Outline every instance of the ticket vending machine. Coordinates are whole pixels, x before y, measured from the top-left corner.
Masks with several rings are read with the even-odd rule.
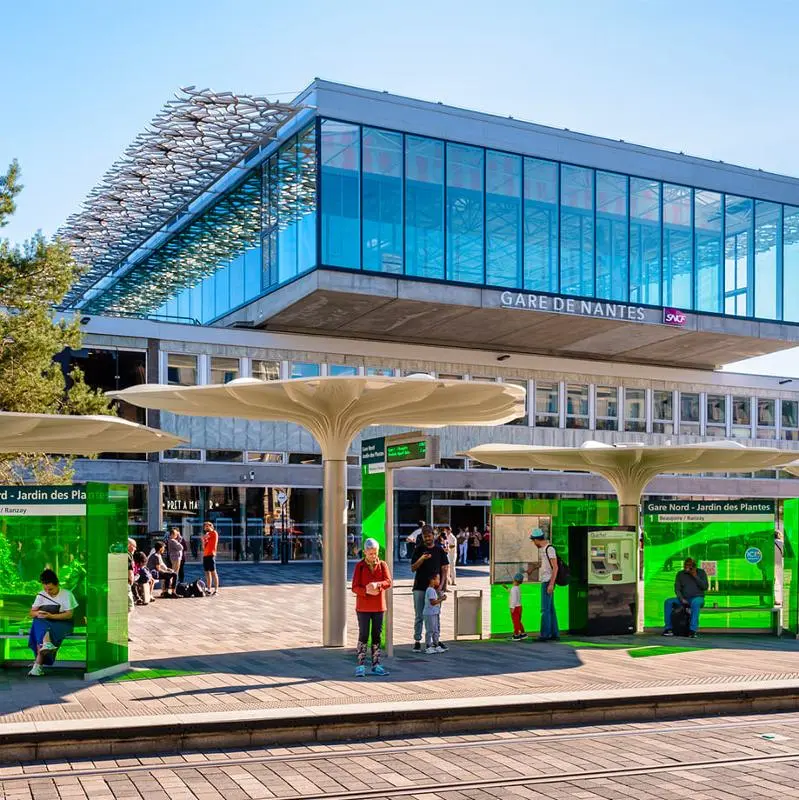
[[[607,528],[575,526],[569,529],[569,556],[572,576],[570,586],[570,632],[592,635],[619,635],[635,632],[638,565],[638,535],[635,527],[619,527]]]

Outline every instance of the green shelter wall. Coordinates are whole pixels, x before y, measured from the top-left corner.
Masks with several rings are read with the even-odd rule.
[[[493,499],[491,506],[492,515],[507,514],[548,516],[551,520],[551,538],[558,554],[568,563],[569,559],[568,544],[570,527],[596,525],[600,527],[618,525],[618,505],[615,500],[595,499],[558,498],[546,500],[538,499]],[[490,595],[491,636],[509,636],[513,630],[509,608],[509,585],[495,583],[490,586]],[[540,584],[525,581],[520,587],[523,612],[523,620],[526,630],[532,634],[540,629]],[[555,607],[562,630],[566,630],[569,618],[569,587],[555,587]]]

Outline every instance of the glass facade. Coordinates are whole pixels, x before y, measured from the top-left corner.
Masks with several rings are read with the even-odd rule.
[[[524,291],[536,291],[643,304],[671,306],[684,310],[799,322],[799,306],[784,301],[799,292],[799,208],[716,191],[330,119],[322,119],[289,139],[215,203],[87,306],[86,311],[118,310],[206,323],[317,266],[366,271]]]

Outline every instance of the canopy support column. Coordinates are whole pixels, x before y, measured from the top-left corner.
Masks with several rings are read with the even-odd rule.
[[[341,453],[336,447],[332,453],[324,453],[323,480],[323,642],[324,647],[342,647],[346,645],[347,611],[347,475],[346,447]]]

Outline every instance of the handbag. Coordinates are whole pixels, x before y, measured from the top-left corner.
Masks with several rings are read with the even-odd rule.
[[[53,614],[61,613],[61,608],[59,604],[50,602],[50,603],[45,605],[41,605],[37,607],[37,611],[42,611],[46,613]],[[44,597],[48,600],[51,600],[50,596],[49,596],[41,592],[36,596]]]

